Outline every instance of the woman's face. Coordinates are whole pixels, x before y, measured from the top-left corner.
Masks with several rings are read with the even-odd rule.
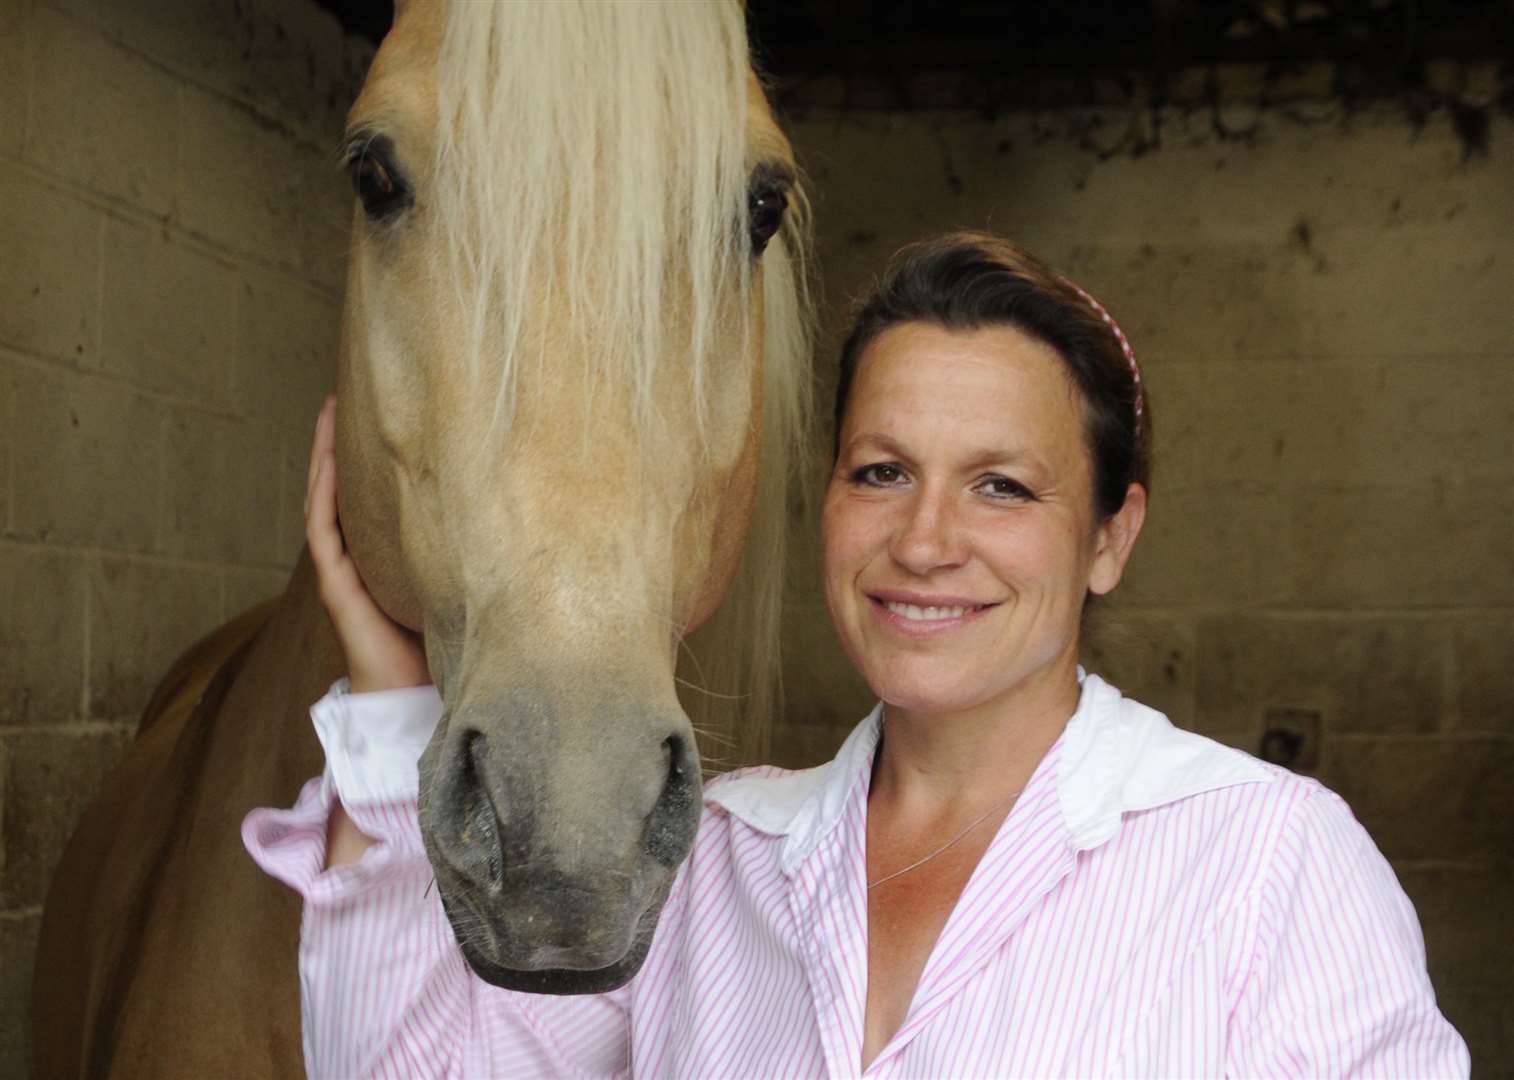
[[[855,665],[884,703],[911,713],[955,712],[1008,701],[1027,689],[1044,689],[1075,677],[1080,611],[1087,592],[1104,593],[1117,584],[1144,510],[1144,491],[1135,486],[1124,510],[1102,524],[1093,519],[1091,458],[1085,442],[1083,402],[1054,349],[1010,326],[954,332],[930,323],[907,323],[887,329],[866,348],[859,361],[841,429],[839,457],[826,493],[822,529],[826,599],[836,630]]]

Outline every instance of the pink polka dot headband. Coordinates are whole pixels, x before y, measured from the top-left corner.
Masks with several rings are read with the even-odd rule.
[[[1104,322],[1118,342],[1131,372],[1135,389],[1134,413],[1137,432],[1141,428],[1144,409],[1144,394],[1141,372],[1130,343],[1119,326],[1103,306],[1091,295],[1071,280],[1063,277],[1062,281],[1075,291]]]

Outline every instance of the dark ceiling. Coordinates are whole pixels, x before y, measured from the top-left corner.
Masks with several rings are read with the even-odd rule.
[[[1058,95],[1068,95],[1068,76],[1113,71],[1145,73],[1158,85],[1167,72],[1224,62],[1258,62],[1280,69],[1318,61],[1331,61],[1355,71],[1354,85],[1366,92],[1413,89],[1429,59],[1492,59],[1514,67],[1514,0],[1092,0],[1030,3],[1014,0],[750,0],[751,28],[759,61],[775,82],[779,97],[801,105],[818,80],[837,78],[863,89],[860,104],[892,106],[1007,103],[1033,97],[1046,72],[1060,74]],[[393,15],[391,0],[315,0],[337,14],[349,29],[378,41]],[[920,100],[923,74],[951,74],[956,81],[927,93],[933,100]],[[942,95],[963,94],[964,80],[995,101],[938,100]]]

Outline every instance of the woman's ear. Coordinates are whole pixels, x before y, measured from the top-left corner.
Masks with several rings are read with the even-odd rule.
[[[1143,485],[1133,483],[1128,487],[1124,504],[1121,509],[1100,524],[1096,533],[1094,554],[1089,573],[1088,590],[1095,595],[1103,595],[1114,589],[1121,580],[1126,564],[1144,523],[1147,503],[1147,493]]]

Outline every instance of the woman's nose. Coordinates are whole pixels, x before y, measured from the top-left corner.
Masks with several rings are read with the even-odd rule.
[[[935,570],[960,564],[965,559],[963,539],[950,498],[940,493],[922,492],[911,501],[891,543],[891,554],[898,563],[913,573],[923,575]]]

